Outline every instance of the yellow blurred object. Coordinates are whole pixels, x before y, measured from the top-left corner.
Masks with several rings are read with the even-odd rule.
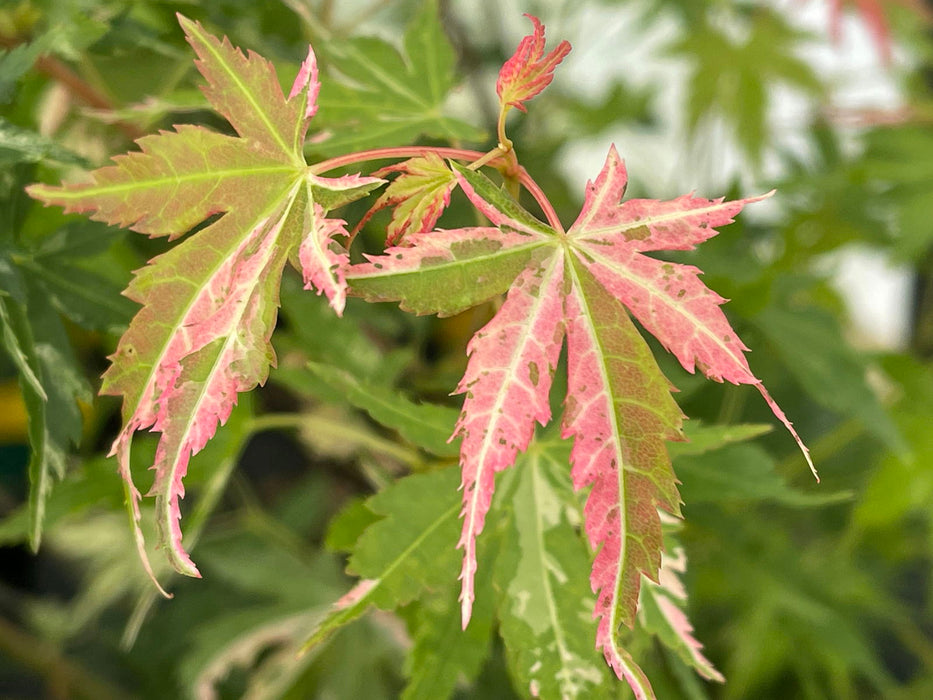
[[[0,443],[21,443],[27,441],[27,415],[18,383],[14,380],[8,380],[0,383]]]

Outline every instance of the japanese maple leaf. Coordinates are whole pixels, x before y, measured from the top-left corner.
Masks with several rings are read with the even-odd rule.
[[[303,159],[302,147],[319,91],[315,58],[311,48],[286,99],[270,62],[252,52],[247,54],[207,33],[199,23],[177,16],[198,58],[197,67],[208,83],[202,90],[210,103],[236,130],[238,138],[195,126],[183,126],[138,140],[140,151],[114,158],[115,164],[90,173],[90,183],[59,186],[32,185],[28,192],[35,198],[155,237],[177,238],[214,215],[224,215],[140,269],[124,294],[143,305],[122,337],[103,380],[101,394],[123,395],[123,427],[113,445],[125,483],[140,553],[151,576],[139,523],[139,495],[129,470],[133,433],[147,428],[161,433],[153,467],[157,473],[150,494],[156,497],[157,521],[169,560],[181,574],[200,576],[181,543],[179,500],[185,494],[182,482],[191,455],[200,451],[229,416],[238,394],[264,382],[275,359],[269,340],[276,321],[280,278],[287,259],[302,270],[307,287],[325,293],[338,315],[344,309],[346,285],[341,272],[349,259],[333,238],[346,234],[344,221],[328,217],[327,211],[360,197],[383,181],[354,175],[333,179],[316,176]]]
[[[408,233],[423,233],[433,229],[438,219],[449,204],[451,194],[457,183],[454,174],[440,156],[427,150],[423,155],[412,158],[399,164],[380,169],[373,174],[379,176],[395,172],[400,173],[359,222],[355,230],[360,230],[376,211],[392,206],[392,217],[387,229],[386,245],[397,245]]]
[[[523,112],[527,111],[523,103],[535,97],[551,83],[554,70],[571,50],[569,41],[563,41],[554,49],[546,55],[544,54],[545,40],[545,30],[539,19],[529,14],[525,14],[534,25],[533,33],[523,38],[514,54],[501,67],[497,81],[496,88],[502,107],[514,107]]]
[[[469,363],[456,392],[466,395],[455,435],[461,437],[462,492],[462,621],[465,626],[472,610],[477,535],[481,532],[493,493],[495,473],[511,466],[530,441],[536,424],[550,421],[548,394],[565,335],[567,342],[568,388],[564,404],[563,435],[574,440],[571,475],[576,490],[592,487],[585,508],[586,532],[596,554],[590,580],[596,594],[597,644],[616,673],[629,681],[639,698],[652,696],[646,679],[619,642],[620,627],[634,624],[642,575],[657,582],[663,540],[658,509],[679,515],[679,497],[665,442],[682,439],[682,414],[670,395],[670,386],[630,317],[630,313],[692,372],[698,367],[712,380],[755,385],[804,450],[789,422],[748,367],[742,344],[719,307],[725,301],[701,283],[698,269],[649,257],[646,251],[688,250],[712,236],[754,198],[729,202],[685,195],[671,201],[633,200],[621,204],[627,173],[613,146],[597,179],[587,185],[583,210],[569,231],[555,229],[535,219],[484,176],[452,163],[464,192],[494,225],[409,236],[407,247],[393,247],[346,272],[351,291],[371,300],[394,300],[415,313],[453,314],[507,290],[502,307],[468,344]]]

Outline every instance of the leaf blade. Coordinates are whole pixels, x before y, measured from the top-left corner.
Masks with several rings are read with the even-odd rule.
[[[389,247],[382,256],[368,256],[368,262],[350,266],[346,278],[351,291],[369,301],[398,301],[402,309],[420,314],[454,315],[506,291],[511,283],[538,254],[544,243],[539,237],[487,227],[478,227],[409,235],[406,247]],[[438,289],[444,289],[444,295],[437,294]]]
[[[176,15],[189,43],[199,58],[195,63],[208,83],[201,88],[212,107],[232,124],[240,136],[262,147],[270,155],[297,166],[304,166],[303,160],[296,151],[299,139],[287,140],[295,131],[295,125],[304,122],[308,107],[300,101],[286,100],[271,63],[251,50],[245,55],[225,38],[221,40],[206,32],[201,24],[178,13]]]
[[[468,623],[474,598],[473,579],[476,569],[476,538],[482,530],[492,497],[495,473],[512,465],[518,454],[526,449],[533,435],[535,423],[547,424],[551,416],[548,398],[551,382],[562,344],[564,316],[561,292],[563,284],[563,256],[555,254],[539,268],[528,267],[512,286],[504,303],[493,319],[473,337],[468,346],[469,364],[456,392],[465,395],[463,408],[453,436],[462,436],[461,455],[463,502],[463,530],[457,546],[463,548],[461,608],[463,627]]]
[[[570,265],[574,286],[567,299],[568,393],[561,435],[575,438],[571,457],[573,486],[578,490],[593,485],[585,509],[587,535],[592,548],[598,549],[591,576],[591,586],[597,594],[597,644],[618,676],[628,681],[637,697],[653,697],[646,679],[619,642],[618,631],[621,625],[633,626],[642,574],[656,581],[660,565],[662,541],[658,507],[679,515],[679,498],[665,443],[680,439],[682,414],[670,395],[669,386],[641,336],[617,302],[582,265],[575,261]]]

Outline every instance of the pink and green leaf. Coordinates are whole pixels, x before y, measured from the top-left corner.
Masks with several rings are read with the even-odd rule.
[[[497,93],[502,107],[511,106],[523,111],[527,111],[523,103],[533,98],[548,86],[552,81],[555,68],[571,50],[569,42],[563,41],[554,49],[546,55],[544,54],[545,42],[545,30],[539,19],[526,13],[534,27],[533,33],[523,38],[513,56],[508,59],[500,70],[496,86]]]
[[[300,92],[305,91],[308,98],[286,100],[272,63],[251,50],[245,55],[225,38],[220,40],[205,31],[200,23],[177,14],[178,20],[185,32],[187,40],[199,58],[195,64],[208,83],[202,89],[208,101],[236,130],[240,137],[251,142],[255,150],[300,167],[305,166],[301,151],[308,119],[314,110],[309,101],[317,95],[316,71],[313,53],[306,60],[292,89],[290,98],[298,97]]]
[[[367,216],[382,208],[392,206],[392,217],[387,229],[386,245],[398,245],[408,233],[425,233],[433,229],[439,218],[450,202],[450,196],[457,183],[454,173],[437,154],[428,151],[422,156],[412,158],[400,164],[377,171],[380,176],[394,171],[400,173],[373,206]]]
[[[726,679],[702,653],[703,646],[693,635],[694,630],[683,609],[687,601],[686,591],[679,577],[686,571],[686,556],[682,548],[675,544],[670,554],[664,553],[658,582],[647,581],[643,584],[639,608],[639,621],[646,631],[656,635],[663,644],[671,649],[703,678],[722,683]]]
[[[686,370],[692,373],[698,367],[709,379],[756,386],[778,419],[790,432],[813,470],[807,449],[786,417],[751,370],[744,354],[748,349],[737,336],[720,308],[725,300],[707,288],[699,279],[700,270],[690,266],[660,261],[642,254],[645,250],[687,250],[717,234],[716,228],[732,222],[733,218],[746,204],[759,201],[761,197],[728,202],[683,196],[671,201],[635,200],[619,203],[626,186],[625,168],[613,146],[598,179],[588,185],[583,211],[568,232],[578,251],[586,258],[589,270],[612,295],[623,303],[647,330],[675,355]]]
[[[279,281],[286,260],[301,266],[307,283],[327,295],[336,312],[342,311],[346,289],[341,270],[348,260],[332,238],[344,232],[342,222],[327,217],[325,211],[363,197],[383,180],[352,175],[329,179],[312,173],[302,155],[303,138],[315,110],[318,87],[314,54],[310,51],[286,100],[270,62],[251,52],[246,56],[228,42],[208,35],[200,24],[178,17],[198,57],[197,66],[208,82],[205,91],[209,101],[238,130],[239,138],[222,135],[201,127],[184,126],[139,140],[141,152],[116,157],[115,164],[90,173],[90,183],[57,187],[34,185],[28,191],[33,197],[153,236],[180,237],[216,213],[222,218],[156,258],[138,272],[125,294],[143,305],[118,345],[102,384],[102,393],[123,396],[123,427],[113,446],[126,487],[127,503],[140,553],[150,574],[139,523],[139,495],[128,466],[132,437],[137,430],[150,429],[161,433],[155,461],[156,478],[150,493],[156,497],[157,521],[169,560],[181,574],[199,575],[182,545],[178,510],[188,463],[228,417],[239,394],[263,383],[275,358],[269,341],[277,315]]]
[[[475,171],[451,161],[451,166],[457,174],[461,187],[474,206],[495,225],[521,232],[550,236],[554,236],[554,228],[536,218],[526,210],[507,192],[481,173]]]
[[[544,243],[539,236],[502,230],[490,227],[476,227],[409,235],[405,246],[391,247],[380,256],[367,256],[368,262],[351,266],[347,271],[346,278],[351,292],[370,301],[399,301],[402,309],[419,314],[453,315],[505,292],[522,271],[540,257]]]
[[[305,285],[305,289],[315,289],[325,294],[337,315],[341,316],[345,307],[346,285],[344,270],[349,264],[349,253],[334,240],[334,236],[347,236],[346,222],[338,219],[327,218],[322,207],[316,203],[312,208],[308,208],[305,214],[308,221],[305,228],[307,232],[299,247],[299,260],[302,267]]]
[[[469,363],[456,392],[465,395],[462,412],[454,433],[454,437],[462,437],[461,455],[463,502],[463,530],[458,546],[463,548],[461,611],[463,627],[468,623],[474,598],[473,580],[476,569],[476,538],[482,530],[493,495],[495,473],[512,465],[518,454],[526,449],[533,435],[536,422],[545,425],[550,421],[549,391],[562,344],[563,330],[563,257],[555,253],[539,267],[527,267],[513,284],[503,305],[489,323],[475,334],[468,347]]]
[[[596,553],[590,583],[597,596],[595,615],[598,619],[597,644],[618,676],[627,678],[638,695],[640,672],[623,650],[619,637],[620,627],[634,624],[642,575],[657,581],[662,545],[662,533],[657,508],[679,515],[679,497],[665,442],[681,439],[682,414],[670,394],[670,385],[657,366],[652,353],[617,300],[610,295],[577,259],[571,263],[573,288],[567,298],[568,388],[563,425],[563,436],[574,438],[571,475],[576,490],[592,487],[585,508],[586,533]]]
[[[246,207],[281,197],[299,175],[294,164],[248,149],[243,140],[210,131],[202,127],[182,125],[175,130],[144,137],[137,142],[142,151],[114,157],[115,164],[90,172],[91,182],[57,187],[40,184],[32,185],[27,190],[31,196],[46,203],[64,207],[66,212],[90,212],[90,218],[127,228],[152,236],[167,236],[171,239],[177,238],[212,215],[238,207]]]

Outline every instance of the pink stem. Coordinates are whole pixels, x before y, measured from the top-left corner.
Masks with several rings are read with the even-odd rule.
[[[467,161],[475,161],[485,156],[482,152],[472,150],[440,147],[427,147],[411,146],[375,149],[348,154],[319,162],[309,168],[310,172],[319,174],[342,167],[374,160],[407,158],[421,156],[430,151],[441,157]],[[551,226],[562,233],[564,230],[554,208],[540,187],[523,167],[518,166],[516,175],[519,182],[528,191],[538,204]]]

